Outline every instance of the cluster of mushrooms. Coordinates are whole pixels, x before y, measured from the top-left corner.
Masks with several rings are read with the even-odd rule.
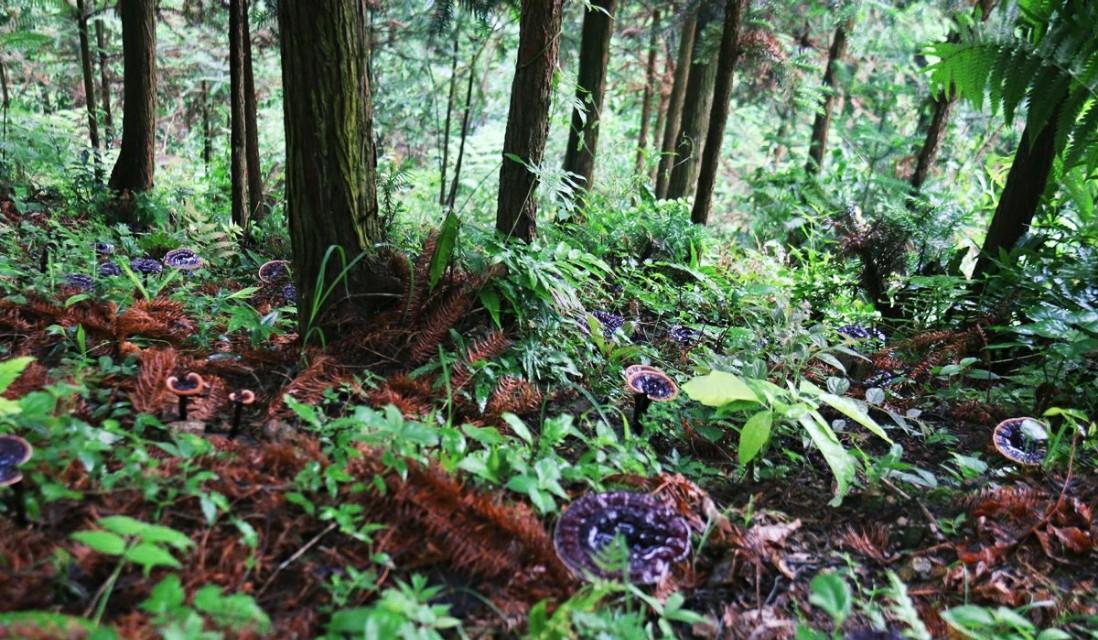
[[[24,488],[22,483],[23,475],[19,467],[29,461],[33,454],[33,448],[25,439],[14,435],[0,435],[0,487],[11,487],[13,491],[13,501],[12,508],[16,514],[16,521],[21,525],[26,524],[26,518]]]
[[[130,270],[146,279],[150,276],[157,275],[163,272],[165,266],[187,273],[191,273],[201,268],[204,264],[202,258],[191,248],[177,248],[166,253],[162,261],[149,257],[137,257],[129,261]],[[112,244],[100,241],[94,243],[93,248],[99,262],[95,273],[102,278],[120,277],[123,273],[122,268],[110,258],[115,250]],[[95,286],[94,278],[85,274],[74,273],[64,276],[64,285],[80,291],[92,291]]]
[[[188,419],[188,406],[191,399],[199,396],[208,389],[209,385],[201,375],[195,372],[190,372],[181,377],[169,376],[164,382],[168,390],[178,398],[178,420],[185,423]],[[253,391],[246,389],[241,389],[229,393],[229,400],[234,404],[234,410],[228,438],[233,439],[238,435],[241,425],[244,407],[254,404],[256,397]]]
[[[283,299],[289,302],[296,302],[297,293],[296,288],[292,283],[288,282],[291,276],[290,265],[289,261],[280,259],[268,261],[259,267],[258,274],[258,278],[263,285],[275,287],[281,283],[281,287],[277,290]]]

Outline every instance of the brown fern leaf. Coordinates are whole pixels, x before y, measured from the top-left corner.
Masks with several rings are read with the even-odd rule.
[[[375,408],[380,408],[391,404],[398,409],[405,418],[419,418],[431,412],[429,404],[406,397],[387,386],[368,392],[367,399],[370,405]]]
[[[484,411],[486,417],[497,418],[505,412],[521,415],[530,413],[539,408],[544,397],[541,391],[534,385],[526,381],[511,377],[504,377],[499,382],[489,399]]]
[[[889,532],[884,526],[876,525],[857,530],[852,526],[847,527],[839,537],[839,546],[853,551],[863,556],[871,559],[879,565],[887,565],[895,558],[886,553],[889,539]]]
[[[143,352],[140,357],[140,369],[134,389],[130,395],[131,403],[136,411],[144,413],[156,413],[167,399],[168,393],[165,383],[166,378],[176,369],[178,362],[178,355],[171,347],[163,349],[150,349]]]
[[[411,293],[406,302],[404,313],[405,318],[410,313],[414,313],[423,308],[429,292],[428,283],[430,263],[437,248],[438,232],[433,230],[425,240],[413,272],[414,280],[410,289]]]
[[[205,393],[194,399],[188,412],[189,419],[205,422],[211,422],[229,403],[229,389],[225,381],[219,377],[211,376],[205,378],[208,387]]]
[[[413,336],[410,346],[411,361],[415,364],[422,364],[438,353],[438,349],[445,339],[449,331],[465,314],[472,305],[472,297],[466,293],[459,292],[450,295],[446,301],[432,310],[426,317],[419,332]]]
[[[429,401],[435,396],[430,382],[423,378],[412,378],[405,374],[397,374],[387,378],[386,385],[404,396],[415,397]]]
[[[485,337],[475,341],[467,348],[465,356],[465,361],[471,364],[476,362],[489,360],[498,356],[511,346],[511,341],[500,331],[493,331]]]
[[[293,380],[278,392],[268,408],[268,417],[275,417],[286,412],[286,407],[283,396],[288,394],[301,403],[314,404],[321,400],[325,391],[343,381],[345,375],[333,357],[321,355],[315,358],[313,362]]]
[[[22,372],[19,377],[12,382],[3,393],[3,397],[10,400],[15,400],[20,398],[28,393],[43,388],[48,382],[48,371],[46,367],[36,361],[30,363]]]

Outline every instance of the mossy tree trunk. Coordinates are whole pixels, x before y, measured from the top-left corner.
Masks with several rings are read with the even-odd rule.
[[[124,88],[123,127],[120,152],[109,181],[110,188],[116,191],[144,192],[153,187],[155,168],[156,83],[156,0],[119,0],[119,12],[122,24],[124,72],[123,77]]]
[[[804,168],[808,174],[817,174],[822,169],[831,122],[837,94],[837,74],[838,66],[845,55],[848,43],[848,35],[853,27],[853,19],[846,19],[836,27],[829,50],[823,81],[824,94],[814,120],[809,149],[809,158]]]
[[[230,14],[229,19],[230,117],[230,163],[231,185],[231,214],[233,223],[243,228],[247,227],[250,218],[251,210],[249,195],[247,140],[247,116],[245,100],[245,84],[244,23],[247,9],[245,0],[230,0],[229,7]]]
[[[661,199],[666,197],[667,189],[675,159],[675,151],[678,139],[686,90],[692,70],[692,59],[697,31],[697,13],[693,12],[684,18],[680,38],[671,92],[664,116],[665,121],[660,149],[661,155],[657,170],[656,196]]]
[[[523,0],[521,7],[520,33],[515,72],[512,84],[509,111],[505,136],[497,205],[496,228],[499,233],[526,241],[532,240],[536,231],[536,191],[539,177],[527,167],[536,168],[541,164],[548,134],[553,74],[557,63],[562,15],[562,0]]]
[[[593,182],[599,132],[599,122],[604,101],[607,71],[616,5],[616,0],[593,0],[584,16],[577,83],[576,100],[584,105],[583,113],[578,108],[573,111],[569,136],[564,163],[564,171],[578,175],[581,190],[590,190]]]
[[[100,153],[100,142],[96,107],[94,74],[88,25],[88,15],[85,0],[78,0],[76,6],[82,76],[85,93],[85,99],[90,142],[94,161],[94,170],[96,182],[101,184],[103,176],[102,160]]]
[[[318,276],[330,285],[340,271],[339,260],[330,260],[324,273],[324,254],[333,246],[342,248],[350,262],[385,237],[377,203],[375,154],[372,127],[372,97],[367,70],[366,7],[364,0],[319,0],[310,2],[284,1],[279,3],[286,140],[287,207],[302,325],[309,323],[305,310],[311,308]],[[378,272],[367,259],[365,267],[356,272],[350,283],[351,294],[367,294],[361,299],[368,311],[376,300],[368,295],[377,290]]]
[[[740,54],[739,39],[743,17],[750,0],[726,0],[725,12],[715,88],[713,101],[698,179],[697,190],[691,215],[692,222],[699,224],[707,224],[719,164],[725,129],[730,109],[735,69]]]

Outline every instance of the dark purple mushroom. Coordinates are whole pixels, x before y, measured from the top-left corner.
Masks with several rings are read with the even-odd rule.
[[[624,492],[586,494],[571,504],[558,521],[554,534],[554,545],[559,557],[574,574],[585,579],[592,577],[622,579],[622,567],[607,566],[602,560],[615,538],[622,537],[628,552],[628,579],[635,584],[656,584],[666,577],[672,565],[687,559],[691,550],[690,528],[687,521],[658,499],[647,494]]]
[[[1046,453],[1046,443],[1049,437],[1048,431],[1044,425],[1035,419],[1027,417],[1019,417],[1006,420],[997,425],[993,433],[993,445],[998,452],[1009,460],[1023,465],[1032,466],[1040,465],[1044,460]]]
[[[134,272],[140,273],[145,276],[158,274],[162,272],[163,266],[161,262],[152,258],[143,257],[131,260],[130,267]]]
[[[98,265],[97,272],[101,277],[114,277],[122,275],[122,270],[115,262],[103,262]]]
[[[261,265],[258,271],[258,277],[261,282],[266,283],[273,283],[288,277],[290,274],[290,263],[286,260],[272,260]]]
[[[701,332],[690,328],[679,325],[673,325],[668,329],[667,334],[671,340],[680,344],[687,344],[695,342],[701,337]]]
[[[64,282],[65,286],[73,288],[83,292],[92,291],[95,286],[94,279],[88,275],[82,274],[68,274],[64,276]]]
[[[234,411],[232,425],[228,437],[234,440],[239,431],[243,413],[244,407],[255,403],[255,394],[251,390],[245,389],[241,390],[232,392],[229,396],[230,401],[234,403]]]
[[[111,243],[105,242],[96,242],[93,244],[96,255],[101,257],[110,255],[114,253],[114,247]]]
[[[296,287],[292,284],[288,284],[282,287],[281,292],[282,297],[287,301],[292,302],[296,302],[297,296],[297,292]]]
[[[624,316],[611,312],[597,310],[590,313],[598,320],[602,327],[604,337],[608,339],[620,328],[624,325]]]
[[[193,271],[203,267],[203,261],[194,250],[187,248],[178,248],[166,253],[163,259],[163,263],[168,266],[183,271]]]
[[[178,397],[179,405],[179,420],[187,420],[187,403],[189,398],[200,394],[205,389],[206,383],[199,373],[191,372],[181,379],[175,376],[169,376],[166,380],[166,385],[169,390]]]
[[[13,490],[13,503],[12,508],[16,514],[16,520],[21,526],[26,523],[24,488],[22,482],[23,476],[19,467],[31,459],[33,452],[33,448],[25,439],[14,435],[0,435],[0,487],[10,486]]]
[[[872,327],[867,327],[860,325],[845,325],[837,329],[837,332],[843,335],[856,340],[864,340],[873,339],[881,341],[885,341],[885,335],[877,329]]]
[[[657,368],[646,365],[634,365],[626,368],[625,373],[627,388],[633,393],[634,401],[634,408],[632,420],[630,425],[634,433],[639,432],[643,415],[653,401],[664,402],[673,400],[678,394],[678,388],[675,382],[665,373]]]

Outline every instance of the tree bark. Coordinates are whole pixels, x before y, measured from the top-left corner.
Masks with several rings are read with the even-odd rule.
[[[287,208],[300,310],[310,309],[316,293],[315,288],[319,276],[327,284],[333,283],[341,268],[339,259],[329,260],[325,271],[324,256],[332,245],[343,249],[349,262],[384,238],[384,229],[378,212],[371,89],[367,72],[366,8],[364,0],[326,0],[314,2],[279,2],[286,139]],[[369,263],[349,282],[352,292],[377,292],[381,271]],[[309,326],[310,318],[302,312],[300,320],[303,327]],[[372,309],[371,298],[366,297],[366,309]]]
[[[660,99],[657,111],[653,141],[654,145],[661,145],[663,140],[666,127],[671,95],[672,91],[668,85],[673,83],[676,68],[674,58],[671,54],[670,49],[665,43],[664,49],[665,57],[665,69],[661,79]],[[657,158],[656,164],[652,169],[650,178],[654,186],[658,179],[660,158]],[[659,153],[660,147],[656,146],[655,151]]]
[[[452,211],[455,205],[463,162],[470,118],[474,80],[476,73],[476,65],[480,51],[472,59],[469,66],[469,76],[467,82],[458,153],[451,185],[446,202],[447,208]]]
[[[699,19],[693,57],[693,66],[690,72],[686,90],[672,168],[665,197],[669,199],[688,197],[692,192],[696,180],[698,163],[708,128],[709,116],[713,100],[713,93],[716,79],[717,63],[711,59],[699,61],[704,52],[700,49],[704,46],[702,35],[707,24]]]
[[[1000,250],[1010,250],[1028,230],[1042,198],[1052,170],[1055,153],[1056,126],[1061,106],[1057,106],[1044,127],[1033,138],[1028,125],[1024,131],[997,207],[992,219],[973,274],[973,279],[995,270],[995,261],[999,256]]]
[[[590,8],[585,12],[583,24],[576,95],[576,101],[584,104],[584,110],[577,109],[573,111],[563,170],[577,175],[581,181],[580,188],[584,191],[592,189],[599,132],[599,122],[604,101],[607,68],[615,14],[616,0],[592,0]]]
[[[103,173],[96,109],[94,76],[88,27],[88,14],[86,9],[85,0],[77,0],[77,17],[82,75],[85,97],[89,135],[93,155],[95,179],[97,183],[102,183]]]
[[[658,8],[653,11],[646,70],[646,83],[642,103],[641,124],[638,136],[638,142],[635,163],[635,173],[640,174],[644,171],[645,159],[645,153],[647,149],[653,100],[656,89],[656,73],[657,51],[659,42],[660,12]]]
[[[265,213],[263,190],[262,165],[260,160],[258,138],[257,101],[254,77],[249,10],[250,0],[243,0],[244,7],[242,16],[243,26],[244,72],[244,101],[245,109],[248,194],[252,221],[259,221]]]
[[[203,159],[205,167],[208,173],[210,163],[212,158],[212,125],[209,104],[209,97],[208,82],[204,79],[201,83],[200,94],[202,118],[203,140]]]
[[[95,29],[100,77],[100,87],[101,103],[104,119],[105,146],[108,148],[112,146],[114,141],[114,126],[111,105],[109,73],[106,49],[106,35],[102,20],[95,22]]]
[[[749,0],[727,0],[726,4],[716,83],[712,108],[709,118],[708,131],[699,173],[697,191],[691,214],[692,223],[705,225],[708,220],[716,177],[720,162],[720,154],[729,113],[736,65],[740,54],[738,43],[743,17]]]
[[[823,80],[824,97],[814,119],[808,159],[805,169],[808,174],[817,174],[822,169],[831,120],[837,94],[837,81],[836,74],[838,66],[845,54],[848,42],[848,33],[853,27],[853,19],[847,19],[837,26],[833,36]]]
[[[152,188],[155,170],[156,82],[156,0],[119,0],[119,12],[122,24],[124,71],[123,77],[124,87],[123,131],[120,151],[109,182],[110,188],[116,191],[144,192]]]
[[[247,227],[250,217],[251,207],[249,196],[247,139],[247,118],[245,101],[244,72],[245,59],[244,50],[244,17],[246,13],[245,0],[230,0],[229,33],[230,101],[230,158],[231,180],[231,213],[233,223],[243,228]]]
[[[673,164],[675,160],[674,155],[678,138],[686,89],[691,73],[692,59],[697,31],[697,15],[695,11],[685,18],[682,28],[671,93],[665,115],[665,123],[660,150],[661,155],[657,171],[656,196],[660,199],[665,198]]]
[[[539,177],[527,168],[540,165],[548,135],[552,80],[557,61],[562,14],[562,0],[522,0],[519,45],[513,81],[500,175],[496,223],[497,232],[509,237],[513,236],[527,242],[533,239],[536,229],[536,191]]]
[[[928,176],[930,168],[935,161],[943,137],[949,121],[951,111],[956,100],[956,93],[950,88],[941,95],[933,99],[932,114],[926,132],[924,142],[919,151],[916,158],[916,165],[910,180],[911,192],[916,193],[920,191]]]
[[[449,159],[449,146],[451,127],[457,83],[457,72],[460,38],[460,29],[455,26],[452,47],[452,54],[447,105],[442,141],[443,149],[440,172],[440,185],[439,202],[440,206],[445,206],[447,199],[447,178]]]

